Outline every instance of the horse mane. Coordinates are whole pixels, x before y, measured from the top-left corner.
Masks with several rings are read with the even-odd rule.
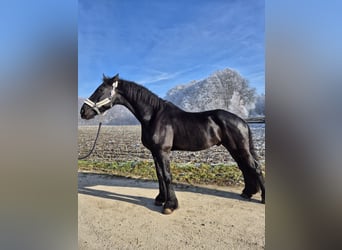
[[[162,99],[152,92],[145,87],[136,83],[132,81],[125,80],[120,78],[120,79],[121,84],[119,86],[119,90],[123,91],[123,92],[127,97],[129,99],[136,102],[143,103],[147,105],[150,105],[154,108],[160,109],[161,108],[166,104],[165,100]]]

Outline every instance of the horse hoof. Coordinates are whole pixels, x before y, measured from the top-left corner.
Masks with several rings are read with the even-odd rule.
[[[169,215],[170,214],[174,211],[173,210],[169,208],[165,208],[164,210],[163,208],[163,214]]]
[[[244,193],[243,192],[240,196],[245,199],[247,200],[251,200],[251,195],[248,195]]]
[[[157,206],[162,206],[163,204],[163,202],[155,200],[154,204]]]
[[[262,198],[261,203],[264,204],[265,204],[265,200],[266,199]]]

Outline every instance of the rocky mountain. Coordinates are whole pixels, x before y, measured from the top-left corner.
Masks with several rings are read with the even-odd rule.
[[[264,116],[265,95],[258,96],[253,88],[249,86],[248,81],[235,71],[230,69],[224,69],[215,72],[207,78],[197,81],[191,81],[190,83],[176,86],[168,91],[164,99],[172,102],[184,110],[193,112],[214,109],[224,109],[232,112],[244,118],[259,116]],[[127,108],[117,105],[107,112],[103,120],[103,124],[110,125],[121,125],[140,124],[130,112]],[[78,114],[78,125],[94,125],[98,124],[98,120],[82,120]],[[78,109],[79,111],[84,101],[84,98],[78,98]]]
[[[170,101],[185,110],[194,112],[215,109],[224,109],[234,113],[244,118],[248,118],[255,108],[257,98],[255,89],[250,88],[246,79],[245,79],[235,71],[228,69],[223,69],[215,72],[207,78],[199,81],[193,81],[185,85],[180,85],[175,87],[168,91],[165,99]]]

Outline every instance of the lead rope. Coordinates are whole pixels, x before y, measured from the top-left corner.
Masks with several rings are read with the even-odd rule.
[[[86,158],[90,156],[94,150],[95,148],[96,143],[100,132],[100,129],[101,127],[104,114],[100,116],[100,119],[98,128],[95,140],[94,139],[94,143],[91,149],[88,154],[84,155],[86,156],[78,157],[78,160],[81,160]]]
[[[92,148],[89,153],[84,156],[80,157],[78,157],[78,160],[81,160],[86,158],[90,156],[95,148],[96,143],[97,141],[104,116],[105,115],[107,111],[106,111],[102,114],[100,113],[99,108],[104,105],[110,103],[111,103],[111,108],[113,104],[111,102],[113,97],[115,93],[115,90],[118,85],[118,80],[117,80],[112,84],[113,88],[111,92],[110,98],[107,98],[99,102],[95,103],[88,99],[85,100],[85,103],[95,110],[99,116],[100,118],[99,125],[96,137]]]
[[[95,147],[99,134],[102,123],[101,121],[99,124],[99,126],[97,132],[97,134],[93,145],[89,153],[84,156],[80,157],[78,157],[78,160],[81,160],[86,158],[90,156],[95,148]]]

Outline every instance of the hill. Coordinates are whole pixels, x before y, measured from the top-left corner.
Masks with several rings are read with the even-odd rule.
[[[244,118],[250,117],[250,114],[257,115],[262,115],[263,111],[259,104],[257,112],[256,110],[255,112],[257,97],[255,89],[250,88],[246,79],[245,79],[235,71],[228,69],[224,69],[215,72],[207,78],[199,81],[193,81],[185,85],[180,85],[173,88],[168,91],[165,99],[170,101],[185,110],[194,112],[215,109],[224,109],[234,113]]]

